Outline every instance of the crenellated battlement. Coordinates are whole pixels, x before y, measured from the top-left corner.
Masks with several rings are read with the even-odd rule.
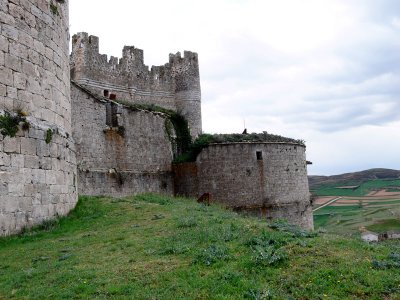
[[[144,51],[133,46],[125,46],[122,51],[122,58],[117,58],[112,56],[108,59],[107,55],[99,53],[99,38],[83,32],[74,35],[72,39],[72,50],[70,62],[71,79],[99,95],[141,104],[152,104],[180,112],[187,118],[193,137],[201,133],[201,97],[198,54],[190,51],[184,51],[183,58],[180,52],[169,55],[169,62],[163,65],[150,67],[144,64]]]

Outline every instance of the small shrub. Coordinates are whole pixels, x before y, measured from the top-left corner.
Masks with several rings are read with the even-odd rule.
[[[287,245],[291,239],[290,237],[285,236],[281,234],[278,234],[273,232],[263,231],[261,235],[257,236],[250,237],[248,241],[245,244],[250,247],[260,246],[265,247],[273,246],[277,248],[280,247]]]
[[[250,289],[244,294],[244,298],[247,299],[260,300],[273,299],[273,297],[272,293],[269,289],[261,290]]]
[[[163,246],[161,251],[160,252],[161,255],[173,255],[186,253],[191,250],[190,249],[189,246],[186,245],[180,242],[177,242],[173,240],[169,240],[165,243],[167,244]]]
[[[50,231],[56,229],[59,225],[59,219],[57,218],[53,219],[51,219],[43,221],[40,225],[37,226],[37,229],[43,231]]]
[[[15,137],[19,129],[19,123],[25,119],[22,116],[18,115],[13,115],[9,112],[5,112],[4,115],[0,115],[0,133],[4,136]]]
[[[53,134],[53,130],[49,128],[46,132],[45,136],[45,140],[46,144],[49,144],[52,140]]]
[[[59,16],[59,13],[57,5],[52,2],[50,4],[50,9],[53,14],[54,15]]]
[[[286,260],[288,257],[287,253],[285,249],[281,247],[279,248],[273,247],[275,246],[269,245],[271,246],[254,246],[253,248],[254,254],[253,258],[255,263],[258,265],[267,266],[271,265],[275,265]]]
[[[196,218],[192,217],[184,217],[178,221],[177,227],[180,228],[189,228],[197,226],[197,222]]]
[[[271,228],[282,232],[286,232],[292,235],[292,237],[302,237],[309,238],[314,237],[318,234],[316,232],[312,232],[308,231],[302,229],[298,226],[291,224],[284,220],[279,220],[269,224],[270,229]]]
[[[373,268],[378,269],[379,269],[400,268],[400,253],[394,252],[393,252],[389,254],[386,259],[380,260],[373,259],[372,264]]]
[[[230,259],[230,257],[228,249],[226,246],[213,244],[207,248],[198,253],[194,261],[196,263],[204,264],[205,265],[209,266],[220,261],[226,261]]]

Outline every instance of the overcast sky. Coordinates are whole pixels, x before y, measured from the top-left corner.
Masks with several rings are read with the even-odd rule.
[[[203,131],[209,133],[221,133],[242,132],[245,124],[249,132],[267,132],[305,140],[307,147],[307,159],[314,163],[309,168],[309,174],[331,175],[377,167],[400,169],[400,0],[168,0],[149,0],[143,1],[129,0],[70,0],[70,16],[71,34],[83,31],[100,37],[100,53],[120,57],[124,44],[144,49],[145,62],[148,66],[168,63],[168,54],[186,50],[199,53],[202,94],[202,109]]]

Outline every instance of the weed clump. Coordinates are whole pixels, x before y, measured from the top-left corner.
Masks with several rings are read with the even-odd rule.
[[[286,249],[283,247],[290,242],[290,238],[275,234],[267,231],[263,231],[263,233],[259,236],[252,237],[246,244],[252,249],[253,253],[253,260],[256,265],[267,266],[277,265],[277,264],[285,261],[289,258]]]
[[[270,228],[283,232],[289,233],[292,237],[303,238],[310,238],[314,237],[318,234],[317,233],[304,230],[297,226],[292,224],[287,223],[287,221],[283,220],[279,220],[269,224]]]
[[[6,111],[5,113],[4,111],[4,115],[0,115],[0,133],[4,136],[15,137],[19,129],[19,123],[26,120],[25,119],[24,117],[18,114],[14,115]]]
[[[273,295],[271,291],[269,289],[259,290],[253,289],[249,289],[244,295],[244,299],[252,299],[256,300],[273,299]]]
[[[226,261],[230,259],[230,257],[229,252],[227,247],[222,245],[212,244],[210,246],[198,253],[194,261],[196,263],[202,264],[208,266],[212,265],[220,261]]]
[[[50,9],[53,14],[54,15],[59,16],[59,13],[57,5],[52,2],[50,4]]]
[[[394,252],[390,253],[385,259],[381,260],[373,259],[372,264],[373,268],[378,269],[385,269],[396,268],[400,268],[400,253]]]
[[[196,218],[192,217],[184,217],[178,221],[177,227],[180,228],[189,228],[197,226],[197,222]]]
[[[49,144],[52,140],[53,134],[53,130],[49,128],[46,132],[45,136],[45,140],[46,144]]]

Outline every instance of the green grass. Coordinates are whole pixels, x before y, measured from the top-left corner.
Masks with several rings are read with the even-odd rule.
[[[376,232],[398,231],[400,232],[400,219],[386,219],[388,220],[383,220],[375,223],[367,227],[368,230]]]
[[[336,188],[342,186],[346,186],[359,185],[352,182],[343,183],[331,185],[323,185],[315,188],[312,191],[315,195],[320,196],[366,196],[369,192],[382,189],[386,187],[390,188],[391,191],[396,187],[400,187],[400,179],[391,180],[377,179],[375,180],[371,180],[360,184],[360,187],[354,190],[348,189],[342,189]]]
[[[357,239],[325,234],[310,234],[284,223],[276,223],[272,226],[259,219],[241,216],[217,206],[208,207],[187,199],[178,199],[149,194],[119,199],[104,197],[81,197],[76,209],[66,218],[46,223],[39,227],[19,235],[0,239],[0,299],[196,299],[400,299],[400,274],[398,264],[400,245],[398,241],[390,241],[375,245],[369,245]]]
[[[370,207],[366,205],[361,206],[357,205],[352,206],[326,206],[314,212],[314,225],[316,229],[322,228],[328,232],[337,234],[350,235],[356,237],[360,235],[360,228],[364,227],[368,228],[376,223],[380,224],[386,220],[393,219],[393,215],[400,216],[400,208],[392,205],[388,206]]]
[[[344,206],[335,206],[329,205],[314,212],[314,220],[315,228],[322,228],[327,231],[332,233],[358,236],[360,233],[360,228],[372,226],[376,223],[380,223],[388,219],[393,219],[393,216],[400,216],[400,199],[391,199],[384,196],[377,198],[371,198],[367,197],[361,198],[350,198],[353,197],[361,197],[365,196],[372,191],[376,191],[384,189],[391,190],[395,190],[397,186],[400,190],[400,180],[386,180],[380,179],[367,181],[361,184],[358,182],[348,182],[332,185],[319,186],[312,192],[319,196],[329,196],[336,197],[343,196],[347,200],[355,200],[354,203]],[[355,190],[339,189],[334,187],[358,185],[359,183],[360,187]]]

